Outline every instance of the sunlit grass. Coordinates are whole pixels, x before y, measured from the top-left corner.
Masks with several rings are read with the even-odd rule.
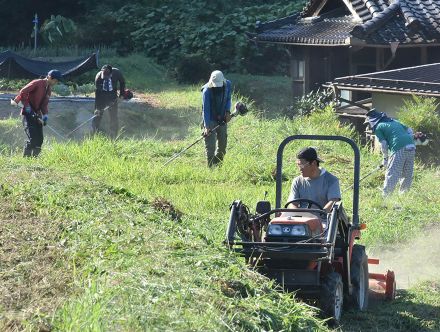
[[[278,146],[285,137],[296,134],[342,135],[358,141],[358,136],[352,129],[340,125],[331,108],[301,119],[276,118],[272,120],[264,119],[257,104],[251,113],[234,119],[228,127],[228,151],[222,166],[214,169],[206,168],[203,141],[166,166],[162,166],[167,160],[200,137],[200,129],[195,123],[185,140],[132,139],[122,136],[114,142],[100,136],[79,141],[56,142],[45,128],[46,138],[41,157],[37,159],[22,159],[19,152],[24,136],[19,119],[0,120],[0,196],[16,208],[18,214],[24,205],[35,218],[47,220],[59,227],[57,241],[48,245],[62,249],[68,260],[53,262],[72,274],[72,282],[63,304],[55,313],[33,313],[34,319],[23,320],[30,330],[38,329],[38,319],[47,323],[56,331],[131,331],[135,330],[204,331],[317,331],[328,329],[316,316],[316,310],[296,300],[294,295],[280,292],[272,282],[247,268],[241,258],[231,254],[222,245],[231,202],[239,198],[253,211],[257,202],[265,196],[274,204],[276,155]],[[368,225],[361,240],[368,250],[394,247],[411,242],[415,236],[422,236],[429,226],[440,221],[437,196],[440,189],[440,170],[417,165],[413,189],[405,195],[396,195],[384,202],[380,190],[383,180],[382,171],[373,174],[361,183],[360,219]],[[409,331],[423,328],[435,330],[440,321],[423,312],[422,308],[432,312],[439,309],[438,283],[432,282],[401,293],[398,301],[385,307],[354,315],[353,322],[362,321],[373,330],[387,330],[387,317],[392,317],[392,328]],[[138,64],[144,60],[141,55],[134,55],[126,59],[108,58],[104,60],[121,67],[127,74],[131,86],[154,97],[156,110],[175,110],[181,112],[200,112],[200,92],[198,86],[180,86],[168,80],[159,66],[151,66],[144,70]],[[291,179],[298,174],[295,164],[296,152],[305,145],[315,145],[325,162],[321,165],[340,178],[345,209],[351,214],[353,152],[346,144],[334,142],[298,141],[286,147],[284,162],[283,202],[287,197]],[[375,168],[380,162],[380,156],[361,147],[361,177]],[[183,213],[179,221],[153,208],[150,202],[162,197]],[[165,115],[161,123],[165,126],[169,120]],[[3,311],[0,307],[0,329]],[[234,100],[242,97],[236,94]]]

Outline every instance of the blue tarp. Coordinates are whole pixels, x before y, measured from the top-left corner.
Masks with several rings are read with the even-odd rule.
[[[50,69],[55,69],[60,70],[65,79],[69,79],[73,77],[78,76],[90,70],[98,68],[97,57],[95,52],[91,56],[71,61],[61,62],[48,62],[30,59],[21,56],[11,51],[5,51],[0,53],[0,78],[17,79],[33,79],[43,77],[45,77]]]

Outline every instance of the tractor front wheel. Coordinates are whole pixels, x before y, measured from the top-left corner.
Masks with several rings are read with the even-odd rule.
[[[330,322],[333,324],[338,324],[340,320],[342,314],[343,306],[343,297],[344,299],[342,278],[340,274],[336,272],[332,272],[325,276],[322,281],[320,299],[320,306],[323,314],[326,318],[330,318]]]
[[[350,268],[352,288],[351,301],[350,301],[356,310],[362,311],[367,309],[368,305],[369,276],[368,265],[368,258],[366,254],[364,246],[355,244],[353,247],[352,251]]]

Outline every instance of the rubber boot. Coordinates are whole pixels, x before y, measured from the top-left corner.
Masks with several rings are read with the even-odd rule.
[[[38,157],[38,155],[39,155],[41,151],[41,147],[36,147],[32,149],[32,156],[34,157]]]
[[[31,157],[32,155],[32,148],[31,148],[27,145],[26,145],[23,150],[23,157]]]

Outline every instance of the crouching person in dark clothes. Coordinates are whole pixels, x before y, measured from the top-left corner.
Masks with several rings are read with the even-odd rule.
[[[46,78],[33,80],[20,90],[19,94],[13,99],[11,99],[11,105],[21,107],[21,114],[23,118],[23,123],[26,134],[28,138],[25,145],[23,155],[26,157],[37,157],[41,151],[44,138],[43,137],[43,126],[47,124],[48,118],[48,105],[52,87],[63,79],[60,71],[56,70],[51,70],[48,73]]]
[[[100,126],[103,115],[105,111],[109,111],[110,125],[110,136],[113,140],[116,138],[119,130],[118,117],[118,105],[117,100],[118,96],[117,92],[119,83],[119,88],[120,92],[119,97],[123,98],[125,89],[125,80],[120,70],[107,64],[102,67],[101,71],[98,72],[95,78],[95,116],[92,122],[92,130],[93,134],[101,130]]]
[[[208,166],[211,167],[216,165],[222,161],[226,153],[227,141],[227,123],[231,118],[230,107],[231,109],[231,82],[225,79],[221,71],[216,70],[211,73],[209,82],[202,87],[202,100],[203,122],[203,134],[205,137],[205,146]],[[221,125],[213,132],[210,131],[218,125]]]

